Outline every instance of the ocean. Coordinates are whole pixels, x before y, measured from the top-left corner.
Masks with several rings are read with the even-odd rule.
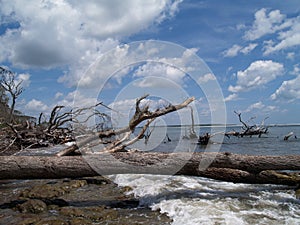
[[[127,194],[132,194],[140,200],[140,207],[147,207],[151,209],[165,214],[173,220],[172,225],[193,225],[200,224],[206,225],[229,224],[227,225],[244,224],[276,224],[281,225],[283,224],[296,225],[300,224],[300,200],[296,198],[295,191],[295,187],[291,187],[282,185],[240,184],[225,182],[199,177],[132,174],[117,175],[107,176],[120,186],[127,186],[131,187]],[[211,142],[206,146],[197,145],[196,140],[182,140],[182,136],[188,134],[188,127],[155,127],[147,144],[142,140],[133,146],[133,148],[138,148],[144,151],[154,151],[177,152],[181,151],[212,152],[228,152],[240,154],[259,155],[300,155],[300,126],[273,126],[269,128],[269,133],[259,138],[257,136],[240,138],[236,137],[222,137],[221,132],[225,131],[240,130],[240,126],[220,127],[202,127],[196,126],[195,131],[199,134],[204,134],[207,132],[216,134],[211,138]],[[294,135],[290,137],[288,141],[283,140],[284,136],[292,131]],[[47,155],[53,153],[45,151],[39,151],[39,154]],[[32,155],[34,152],[22,152],[23,155],[28,154]]]
[[[230,225],[241,224],[291,224],[300,224],[300,200],[295,197],[295,187],[271,185],[238,184],[227,182],[223,182],[205,178],[182,176],[132,175],[116,175],[109,177],[121,186],[129,186],[133,189],[127,194],[133,194],[140,199],[140,204],[167,214],[173,221],[172,225],[189,225],[202,224],[207,225],[226,224]],[[212,142],[206,146],[199,146],[194,143],[190,144],[194,151],[215,151],[254,155],[296,155],[300,154],[300,126],[274,126],[269,128],[269,133],[260,137],[245,137],[241,138],[235,137],[228,138],[224,137],[223,142],[216,136],[212,138]],[[175,127],[170,127],[157,132],[143,149],[150,151],[154,147],[154,151],[174,151],[182,133],[186,133],[185,128]],[[212,127],[198,127],[194,128],[201,133],[211,132]],[[295,134],[287,141],[283,140],[284,136],[292,131]],[[240,127],[236,126],[226,127],[226,131],[234,130],[239,131]],[[221,132],[225,128],[219,127],[214,127],[214,132]],[[162,141],[159,145],[148,147],[149,143],[156,143]],[[192,150],[190,146],[183,150],[183,144],[179,149],[186,151]],[[136,147],[143,147],[144,143],[139,143]]]

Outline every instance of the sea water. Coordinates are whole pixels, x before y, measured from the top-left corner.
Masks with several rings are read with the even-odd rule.
[[[232,136],[228,137],[224,136],[224,132],[233,131],[241,131],[241,126],[236,126],[224,127],[220,126],[212,127],[208,126],[204,127],[196,126],[195,129],[198,135],[203,135],[207,133],[213,134],[211,141],[208,145],[205,146],[197,145],[197,139],[189,140],[182,140],[182,137],[189,133],[189,127],[159,127],[155,129],[146,146],[142,140],[134,146],[132,146],[145,151],[172,152],[177,151],[214,152],[228,152],[240,154],[259,155],[282,155],[287,154],[300,155],[300,126],[289,126],[273,126],[268,128],[268,133],[263,135],[259,138],[256,136],[236,137]],[[293,131],[293,135],[286,141],[284,141],[284,136]]]
[[[108,177],[121,186],[129,186],[133,189],[127,194],[133,194],[140,199],[140,207],[148,207],[166,214],[173,220],[173,225],[191,225],[200,224],[209,225],[226,224],[230,225],[255,224],[276,224],[280,225],[285,224],[296,225],[300,224],[300,200],[295,197],[295,187],[271,185],[236,184],[229,182],[223,182],[205,178],[184,176],[166,176],[156,175],[127,174],[123,175],[113,175]],[[138,148],[144,151],[158,151],[173,152],[177,151],[214,152],[228,152],[240,154],[257,155],[300,155],[300,126],[275,126],[269,128],[269,133],[259,138],[256,136],[239,138],[237,137],[223,138],[217,137],[224,131],[240,131],[241,127],[236,126],[227,128],[219,127],[194,127],[198,134],[213,133],[217,133],[212,138],[210,143],[206,146],[197,145],[197,140],[182,140],[182,136],[186,135],[189,131],[189,127],[156,127],[146,145],[143,139],[133,147]],[[32,151],[24,151],[20,153],[21,155],[52,154],[56,151],[60,151],[63,146],[59,146],[55,149],[40,151],[36,152]],[[292,131],[295,134],[286,141],[283,140],[284,136]]]
[[[121,186],[129,186],[133,189],[127,194],[133,194],[140,199],[140,205],[165,213],[172,219],[174,225],[180,225],[184,224],[188,225],[203,224],[207,225],[224,224],[279,224],[300,224],[300,202],[295,195],[295,187],[271,185],[236,184],[229,182],[223,182],[199,177],[177,176],[143,175],[134,175],[120,175],[110,176],[115,182]],[[225,137],[222,143],[214,142],[214,137],[208,146],[199,146],[191,142],[194,151],[215,151],[254,155],[295,155],[300,154],[300,126],[269,127],[269,133],[260,138],[256,137],[242,137],[244,138],[233,137],[229,138]],[[162,137],[166,130],[156,136],[158,142],[162,140],[159,146],[154,146],[155,151],[167,151],[172,152],[178,143],[179,137],[179,127],[167,128],[168,140]],[[288,141],[284,141],[283,137],[290,132],[295,133]],[[200,128],[203,133],[210,131],[210,127]],[[238,131],[240,127],[230,127],[225,129],[228,131],[234,129]],[[190,151],[190,147],[182,151]],[[138,143],[141,146],[145,143]]]
[[[129,193],[133,194],[140,199],[141,206],[147,206],[154,210],[158,210],[162,213],[166,213],[173,221],[173,225],[218,224],[226,224],[230,225],[241,224],[300,224],[300,201],[296,199],[294,189],[285,186],[269,185],[234,184],[235,183],[216,181],[211,179],[181,176],[176,176],[172,177],[168,176],[138,175],[118,175],[110,177],[121,186],[129,186],[133,188]]]

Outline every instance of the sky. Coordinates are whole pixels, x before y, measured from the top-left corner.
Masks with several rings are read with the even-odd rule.
[[[18,100],[17,108],[26,114],[35,116],[42,112],[48,112],[57,104],[78,106],[91,105],[98,100],[120,112],[129,112],[134,109],[135,99],[146,93],[150,94],[149,104],[154,108],[163,106],[170,103],[176,104],[191,96],[195,97],[194,105],[199,123],[240,123],[234,111],[241,112],[244,119],[254,118],[251,122],[259,123],[268,116],[266,123],[275,124],[300,123],[300,5],[298,0],[281,1],[273,0],[221,0],[111,0],[107,1],[35,0],[22,1],[14,0],[0,0],[0,64],[14,72],[18,81],[22,80],[25,90]]]

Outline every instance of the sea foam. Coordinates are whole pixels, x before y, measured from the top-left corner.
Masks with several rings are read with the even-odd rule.
[[[300,224],[300,201],[295,198],[294,189],[283,186],[265,185],[235,184],[228,182],[222,182],[204,178],[180,176],[142,175],[131,174],[133,175],[118,175],[109,177],[121,186],[129,186],[133,189],[127,194],[133,194],[140,199],[140,207],[148,207],[166,214],[173,220],[173,225],[218,224],[296,224]]]

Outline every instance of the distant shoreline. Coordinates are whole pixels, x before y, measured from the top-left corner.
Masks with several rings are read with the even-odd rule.
[[[238,124],[196,124],[193,126],[198,127],[241,127],[244,125]],[[298,124],[268,124],[265,126],[272,127],[291,127],[300,126],[300,123],[296,123]],[[189,127],[192,125],[167,125],[167,127]],[[155,127],[166,127],[164,126],[159,126],[159,125]],[[140,126],[139,128],[141,128]]]

